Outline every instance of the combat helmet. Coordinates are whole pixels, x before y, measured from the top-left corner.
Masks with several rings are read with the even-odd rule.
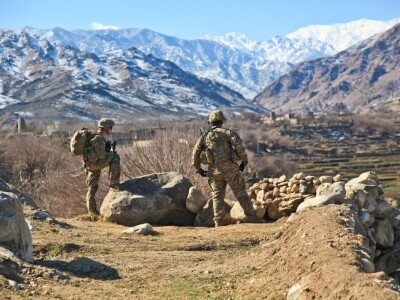
[[[224,115],[221,110],[215,110],[211,112],[209,116],[209,123],[218,122],[222,122],[226,120]]]
[[[98,127],[104,129],[108,129],[114,126],[114,122],[111,119],[103,118],[98,121]]]

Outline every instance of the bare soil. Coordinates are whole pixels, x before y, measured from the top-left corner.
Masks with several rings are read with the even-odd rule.
[[[365,238],[352,227],[350,210],[346,206],[330,205],[325,207],[306,210],[290,220],[283,218],[273,223],[259,224],[238,224],[217,228],[154,226],[159,235],[152,236],[128,235],[121,233],[126,227],[101,221],[91,222],[78,218],[61,220],[70,226],[62,226],[35,221],[36,230],[33,234],[35,264],[25,264],[19,269],[21,291],[10,288],[6,280],[0,280],[0,299],[196,299],[287,299],[289,289],[296,284],[302,289],[295,299],[400,299],[399,288],[391,278],[382,273],[366,274],[360,264],[362,250],[366,253]]]

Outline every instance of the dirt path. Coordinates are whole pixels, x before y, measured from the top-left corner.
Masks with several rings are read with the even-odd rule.
[[[395,292],[393,282],[381,274],[365,274],[360,266],[358,253],[363,246],[363,238],[355,232],[349,224],[349,210],[341,205],[304,211],[292,221],[287,223],[285,218],[270,224],[237,224],[216,229],[185,227],[153,227],[161,234],[156,236],[142,236],[121,234],[126,227],[104,222],[91,222],[74,219],[63,220],[72,226],[68,228],[36,222],[37,230],[33,232],[35,265],[22,268],[21,276],[25,279],[24,290],[19,292],[6,288],[1,290],[4,299],[21,299],[29,297],[36,299],[136,299],[286,299],[289,289],[298,282],[300,288],[299,299],[400,299],[399,293]]]

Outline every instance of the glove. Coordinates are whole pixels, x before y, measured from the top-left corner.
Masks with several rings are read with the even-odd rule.
[[[105,151],[108,152],[112,151],[111,150],[111,142],[110,141],[106,141],[105,147]]]
[[[249,162],[246,161],[242,162],[239,166],[239,170],[242,174],[244,170],[248,163]]]
[[[207,177],[207,171],[204,170],[200,168],[198,172],[202,177]]]

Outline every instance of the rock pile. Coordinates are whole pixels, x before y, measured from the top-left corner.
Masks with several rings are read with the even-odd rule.
[[[308,207],[312,207],[333,204],[343,204],[349,206],[354,212],[353,227],[365,237],[365,250],[362,254],[361,262],[365,271],[370,272],[385,271],[388,275],[400,269],[400,211],[395,200],[391,202],[394,206],[384,199],[384,193],[377,174],[371,171],[363,173],[356,178],[346,181],[339,175],[333,176],[323,176],[316,178],[299,173],[295,174],[289,181],[284,175],[279,178],[272,178],[264,179],[252,185],[249,190],[249,195],[255,205],[265,207],[267,218],[274,219],[290,215],[294,217],[300,212]]]
[[[335,182],[337,186],[344,186],[344,182],[341,175],[331,176],[322,176],[318,178],[312,176],[308,176],[301,172],[296,174],[295,174],[289,179],[284,175],[278,178],[265,178],[254,184],[250,188],[248,193],[254,204],[265,208],[267,217],[274,220],[287,216],[296,211],[298,206],[306,200],[315,197],[318,187],[322,185],[331,184]],[[321,197],[315,201],[315,202],[326,200]],[[332,199],[327,200],[332,202]]]

